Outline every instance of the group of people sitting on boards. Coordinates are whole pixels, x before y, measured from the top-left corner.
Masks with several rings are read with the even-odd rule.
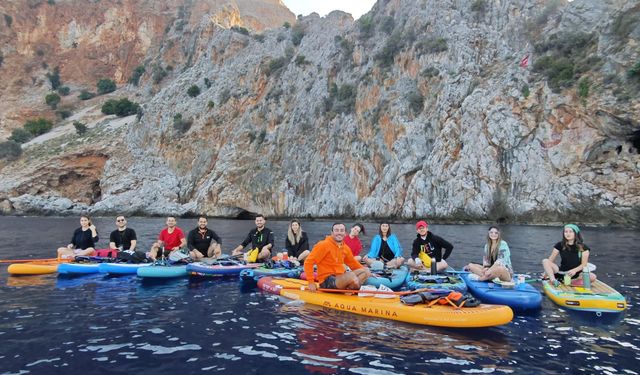
[[[321,288],[348,289],[358,289],[371,274],[370,267],[381,261],[387,268],[397,268],[406,264],[410,269],[419,270],[435,269],[438,273],[447,270],[449,266],[446,260],[452,253],[453,245],[441,237],[429,231],[427,222],[423,220],[416,222],[417,235],[412,244],[411,256],[405,261],[401,244],[388,222],[381,223],[377,234],[373,237],[369,250],[365,255],[361,255],[363,247],[359,236],[365,234],[365,227],[359,223],[352,225],[348,234],[344,223],[334,223],[328,236],[311,247],[306,233],[298,220],[291,220],[284,243],[286,251],[274,253],[275,239],[273,231],[266,227],[266,217],[257,214],[254,227],[240,244],[232,250],[231,255],[241,257],[248,262],[264,262],[270,259],[285,259],[304,265],[305,273],[310,278],[309,289],[313,291],[317,289],[313,281],[318,281]],[[188,249],[186,256],[195,261],[207,258],[219,258],[222,254],[222,240],[214,231],[208,228],[208,219],[204,216],[198,217],[198,225],[185,236],[174,215],[166,218],[166,225],[148,252],[138,250],[136,232],[127,226],[126,216],[120,215],[116,217],[116,229],[110,233],[109,248],[120,250],[118,257],[128,261],[155,260],[182,249]],[[588,264],[590,248],[582,242],[579,226],[567,223],[564,227],[562,240],[555,244],[549,257],[542,261],[545,276],[549,282],[558,285],[558,279],[567,275],[572,279],[577,279]],[[470,263],[464,268],[482,281],[498,279],[511,282],[514,275],[508,243],[502,239],[500,229],[492,225],[488,231],[481,264]],[[80,217],[80,227],[75,230],[69,245],[58,249],[58,259],[96,255],[95,245],[99,239],[97,230],[87,215]],[[590,281],[595,281],[596,275],[590,272]],[[559,266],[554,262],[559,255],[561,260]],[[250,244],[248,252],[243,250]]]

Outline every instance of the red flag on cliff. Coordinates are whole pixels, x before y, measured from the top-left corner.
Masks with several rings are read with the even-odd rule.
[[[526,68],[529,64],[529,54],[526,54],[521,60],[519,66],[522,68]]]

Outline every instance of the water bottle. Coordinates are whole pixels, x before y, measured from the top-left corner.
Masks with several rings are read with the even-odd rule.
[[[435,257],[432,257],[431,260],[431,266],[430,271],[432,275],[435,275],[437,272],[437,266]]]
[[[588,268],[589,267],[584,267],[582,274],[583,280],[583,287],[586,289],[591,289],[590,278],[590,274]]]

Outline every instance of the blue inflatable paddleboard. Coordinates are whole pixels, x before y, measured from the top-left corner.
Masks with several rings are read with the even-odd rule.
[[[537,310],[541,308],[542,296],[540,292],[530,284],[525,283],[517,284],[512,287],[505,287],[491,281],[484,281],[470,280],[470,273],[462,273],[461,276],[466,284],[468,289],[473,295],[484,303],[493,304],[506,305],[517,311]]]

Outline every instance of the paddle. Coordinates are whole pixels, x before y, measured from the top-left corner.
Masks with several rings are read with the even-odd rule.
[[[423,288],[410,291],[390,291],[368,290],[358,290],[342,289],[338,289],[316,288],[317,291],[332,293],[346,293],[361,294],[359,293],[370,295],[378,294],[395,295],[401,296],[423,292],[427,292],[436,293],[443,292],[443,290],[432,289],[428,288]],[[308,289],[307,285],[302,285],[299,287],[291,287],[283,286],[282,289],[293,290],[300,290],[304,291]],[[451,291],[446,291],[447,294]]]
[[[63,259],[59,260],[58,258],[34,258],[32,259],[14,259],[0,260],[0,264],[7,263],[19,263],[40,262],[56,262],[54,261],[67,262],[71,260],[67,259]]]

